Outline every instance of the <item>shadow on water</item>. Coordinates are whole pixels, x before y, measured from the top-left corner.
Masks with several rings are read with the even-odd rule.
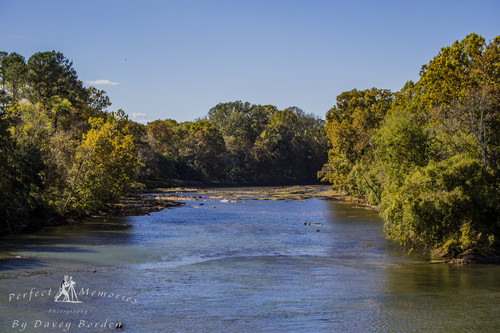
[[[0,271],[11,270],[22,269],[26,269],[39,268],[44,266],[44,264],[41,260],[30,258],[7,258],[5,259],[0,259]]]
[[[11,249],[27,249],[42,252],[86,252],[90,250],[78,249],[78,246],[101,245],[111,244],[118,245],[126,245],[130,243],[132,238],[131,225],[123,225],[123,218],[116,218],[106,222],[91,220],[73,225],[67,225],[55,227],[45,227],[34,233],[29,234],[11,235],[0,237],[0,249],[10,250]]]

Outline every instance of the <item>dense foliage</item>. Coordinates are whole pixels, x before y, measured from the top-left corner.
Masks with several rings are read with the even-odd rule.
[[[79,216],[93,213],[130,191],[132,187],[190,183],[203,184],[278,184],[316,181],[315,173],[326,161],[327,141],[324,134],[324,122],[295,108],[280,110],[273,106],[263,106],[237,102],[218,104],[210,110],[207,118],[189,122],[179,123],[174,120],[157,120],[144,125],[129,120],[123,111],[107,112],[110,102],[104,91],[83,85],[69,60],[59,52],[38,52],[27,59],[16,53],[0,52],[0,232],[21,230],[54,216]]]
[[[274,106],[263,106],[237,101],[228,103],[221,103],[210,109],[207,119],[200,119],[194,122],[177,123],[173,120],[159,120],[151,122],[146,125],[147,134],[146,138],[152,153],[147,162],[147,174],[143,181],[147,183],[153,180],[163,182],[176,179],[235,185],[254,184],[264,185],[308,182],[316,182],[316,172],[326,160],[327,143],[324,133],[323,121],[311,115],[305,115],[299,108],[289,108],[281,111]]]
[[[123,112],[107,113],[104,109],[111,104],[105,93],[92,87],[87,88],[79,81],[70,61],[60,53],[52,51],[35,53],[27,61],[19,54],[1,52],[0,57],[1,100],[0,129],[0,158],[1,162],[0,195],[0,231],[16,231],[27,227],[48,216],[61,215],[81,215],[95,211],[108,202],[126,193],[132,184],[135,173],[139,165],[136,155],[137,149],[126,127],[120,126],[120,122],[128,122]]]
[[[385,229],[389,237],[411,249],[419,247],[442,256],[456,257],[470,253],[491,253],[498,250],[500,231],[500,35],[488,44],[480,35],[472,34],[450,46],[442,48],[438,55],[422,68],[418,82],[408,82],[401,91],[392,94],[387,91],[375,89],[360,91],[355,90],[341,94],[337,99],[337,105],[328,112],[326,129],[332,148],[329,153],[329,161],[319,174],[339,189],[367,199],[370,203],[378,205],[385,220]]]

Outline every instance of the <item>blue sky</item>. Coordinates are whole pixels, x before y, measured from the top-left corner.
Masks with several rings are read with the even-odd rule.
[[[326,111],[334,105],[338,94],[351,89],[385,88],[397,91],[409,80],[417,80],[420,67],[431,59],[444,47],[474,31],[489,40],[500,34],[500,1],[401,1],[322,1],[244,0],[113,1],[109,0],[49,1],[0,0],[0,50],[19,53],[27,58],[35,52],[53,50],[62,52],[73,64],[81,80],[107,92],[113,104],[109,110],[123,109],[134,119],[141,122],[170,118],[180,121],[192,120],[206,116],[210,108],[219,103],[240,100],[258,104],[272,104],[282,109],[293,105],[324,118]]]

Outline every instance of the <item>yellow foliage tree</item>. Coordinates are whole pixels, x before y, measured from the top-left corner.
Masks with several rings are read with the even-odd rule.
[[[85,134],[82,141],[75,154],[75,163],[70,177],[71,181],[64,210],[87,214],[102,208],[105,204],[125,194],[133,182],[135,172],[139,164],[136,154],[136,148],[132,135],[126,135],[118,129],[118,118],[112,113],[106,120],[99,118],[90,118],[91,129]]]

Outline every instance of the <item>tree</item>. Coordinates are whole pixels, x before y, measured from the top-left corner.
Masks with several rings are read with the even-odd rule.
[[[481,36],[472,34],[450,46],[442,48],[438,55],[422,68],[418,83],[408,82],[398,94],[383,124],[374,137],[375,152],[383,172],[381,202],[379,207],[385,222],[385,228],[388,236],[411,249],[419,247],[443,256],[456,257],[469,253],[488,253],[498,248],[500,200],[499,184],[500,120],[500,87],[498,65],[500,61],[500,37],[487,45]]]
[[[368,189],[376,186],[367,180],[372,176],[366,176],[360,165],[367,165],[371,163],[374,147],[372,136],[374,130],[378,129],[391,106],[393,95],[389,90],[372,88],[368,90],[360,91],[355,89],[341,94],[337,97],[337,104],[326,113],[326,134],[332,146],[328,154],[328,163],[324,165],[320,174],[323,179],[329,181],[334,187],[358,195],[365,195]]]
[[[493,250],[498,236],[500,222],[499,217],[500,210],[498,206],[499,192],[495,187],[492,175],[481,162],[465,155],[457,155],[440,162],[432,162],[409,173],[401,186],[385,192],[381,207],[381,211],[385,221],[385,230],[389,237],[410,249],[421,248],[439,255],[453,258],[474,251],[488,252]]]
[[[257,139],[253,148],[253,152],[256,166],[257,178],[262,183],[272,183],[313,181],[316,171],[325,161],[326,142],[324,139],[323,122],[312,116],[305,115],[301,109],[294,107],[280,111],[276,111],[270,119],[264,130]]]
[[[223,137],[216,127],[207,120],[199,120],[193,123],[187,124],[189,136],[184,141],[184,147],[183,156],[195,169],[199,170],[204,180],[209,181],[218,181],[222,180],[225,173],[225,163],[226,149]]]
[[[270,120],[265,129],[260,135],[254,146],[255,161],[259,161],[260,178],[265,181],[278,182],[292,179],[295,173],[294,166],[291,162],[295,158],[294,151],[293,141],[295,133],[294,129],[298,121],[298,116],[290,110],[277,111]]]
[[[16,231],[28,227],[31,220],[47,215],[89,214],[126,192],[137,177],[138,160],[137,146],[146,149],[143,139],[146,133],[144,126],[131,122],[122,110],[107,115],[106,108],[111,104],[104,91],[91,87],[85,88],[79,80],[71,62],[60,53],[54,51],[35,53],[26,63],[23,57],[16,53],[0,52],[0,171],[2,175],[0,182],[0,230]]]
[[[479,81],[475,79],[473,74],[476,70],[475,67],[485,50],[485,38],[473,33],[464,38],[463,40],[454,42],[451,46],[443,47],[437,56],[432,59],[429,64],[423,65],[420,74],[420,78],[416,87],[419,91],[418,96],[421,106],[432,112],[437,111],[467,96],[468,91],[475,89],[479,86]]]
[[[101,118],[89,118],[92,128],[85,134],[81,143],[77,149],[75,157],[75,163],[70,175],[70,181],[63,211],[72,211],[79,214],[88,214],[101,208],[107,203],[125,194],[129,189],[134,179],[135,171],[139,165],[136,155],[136,148],[134,144],[132,135],[125,135],[118,128],[119,117],[112,113],[105,121]]]
[[[0,113],[0,173],[3,177],[0,177],[0,233],[5,231],[12,232],[17,231],[21,228],[17,221],[24,220],[25,227],[30,224],[25,220],[44,205],[41,196],[43,186],[41,177],[44,167],[40,152],[36,145],[27,138],[17,141],[9,135],[9,122],[5,115]]]
[[[26,63],[24,57],[14,52],[9,54],[5,54],[0,61],[0,72],[1,80],[3,88],[11,99],[14,104],[18,104],[23,96],[23,91],[25,87],[27,79],[27,74],[28,72]]]
[[[175,147],[177,142],[181,141],[187,133],[181,133],[182,129],[177,121],[170,119],[165,120],[158,120],[151,122],[146,125],[147,134],[149,138],[150,145],[154,148],[154,150],[163,155],[171,154],[176,155]]]
[[[230,181],[237,182],[249,182],[253,178],[252,173],[251,166],[253,162],[250,152],[254,144],[255,140],[260,133],[259,131],[263,122],[265,127],[265,110],[258,107],[247,102],[236,101],[228,103],[221,103],[210,109],[208,116],[208,120],[217,128],[222,135],[228,152],[228,157],[226,160],[228,163],[228,172]]]
[[[469,253],[488,253],[498,249],[500,233],[500,190],[500,83],[500,35],[487,45],[484,38],[476,34],[471,34],[443,49],[428,64],[423,65],[417,82],[408,81],[400,91],[393,95],[389,92],[376,89],[365,91],[349,91],[338,96],[337,105],[327,113],[326,133],[332,145],[329,154],[329,160],[322,170],[322,176],[335,186],[377,204],[384,219],[387,235],[410,249],[419,248],[453,258]]]
[[[92,116],[97,116],[98,113],[105,111],[107,107],[112,106],[110,100],[105,91],[96,89],[95,87],[86,88],[85,102],[89,109],[93,112]]]
[[[498,171],[500,170],[500,89],[500,85],[497,87],[485,87],[476,89],[469,91],[466,97],[452,106],[448,115],[442,122],[441,128],[447,135],[452,137],[457,135],[457,133],[464,133],[461,136],[463,147],[480,158],[484,165]]]
[[[73,107],[79,108],[83,106],[85,101],[86,93],[81,81],[79,81],[76,72],[72,67],[72,62],[66,58],[62,53],[52,51],[50,52],[42,52],[36,53],[29,58],[27,63],[28,67],[27,79],[31,90],[29,98],[32,103],[40,103],[45,107],[49,107],[54,98],[67,99]],[[58,129],[58,121],[61,114],[55,113],[53,116],[54,127]]]
[[[417,167],[426,166],[430,159],[431,132],[427,130],[425,123],[419,122],[417,117],[413,113],[403,110],[394,111],[386,119],[384,124],[379,130],[374,133],[373,140],[376,147],[375,156],[380,165],[385,177],[384,182],[388,185],[397,187],[401,186],[408,174]]]

